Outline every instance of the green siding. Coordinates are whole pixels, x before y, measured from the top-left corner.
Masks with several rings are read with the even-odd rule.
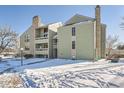
[[[91,23],[87,23],[81,24],[76,26],[76,55],[77,59],[93,59],[94,57],[94,27],[93,23],[89,22]]]
[[[58,57],[61,58],[71,58],[71,34],[72,36],[70,29],[70,27],[62,27],[58,29],[58,46],[57,44],[58,50]]]
[[[72,27],[76,27],[76,58],[79,59],[93,59],[94,57],[94,27],[93,22],[85,22],[87,23],[83,23],[74,25],[64,26],[59,28],[58,31],[58,58],[72,58],[71,52],[72,46]]]

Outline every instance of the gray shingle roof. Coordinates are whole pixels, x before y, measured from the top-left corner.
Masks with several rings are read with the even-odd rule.
[[[76,23],[78,23],[86,21],[92,21],[96,19],[94,18],[92,18],[90,17],[77,14],[72,17],[67,21],[66,21],[64,25],[70,25]]]

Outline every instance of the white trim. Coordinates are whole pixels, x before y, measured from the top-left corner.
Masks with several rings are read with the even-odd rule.
[[[83,21],[85,22],[81,22],[73,24],[72,25],[72,26],[76,26],[80,24],[92,23],[94,21]]]
[[[49,56],[50,53],[49,48],[49,41],[50,43],[49,34],[50,36],[49,25],[48,28],[48,48],[47,55],[48,53],[48,58],[50,58],[50,54]]]
[[[94,21],[94,49],[96,49],[96,21]]]
[[[72,41],[76,41],[76,36],[72,36]]]
[[[93,35],[94,43],[94,49],[93,53],[94,59],[95,61],[96,55],[96,21],[94,21],[94,37]]]

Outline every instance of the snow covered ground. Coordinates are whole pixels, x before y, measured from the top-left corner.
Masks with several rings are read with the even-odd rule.
[[[15,59],[3,59],[0,63],[0,73],[3,73],[10,70],[11,69],[17,68],[21,67],[21,59],[19,58]],[[23,62],[24,67],[25,66],[30,64],[41,63],[47,60],[45,59],[38,58],[34,58],[32,59],[24,59]]]
[[[111,63],[107,61],[103,60],[96,62],[78,60],[74,60],[58,59],[52,59],[48,60],[44,59],[27,59],[29,60],[25,60],[25,65],[23,66],[19,66],[19,64],[18,64],[20,61],[15,60],[12,60],[8,62],[11,66],[9,67],[12,67],[11,72],[13,71],[17,73],[5,73],[0,75],[0,87],[27,87],[38,88],[42,87],[53,88],[77,88],[75,87],[82,88],[86,87],[99,88],[120,87],[124,87],[124,59],[121,59],[119,63]],[[16,61],[17,61],[17,65],[16,62]]]
[[[46,68],[50,68],[63,65],[72,64],[82,63],[85,64],[89,63],[90,65],[91,62],[87,60],[88,61],[84,60],[86,61],[78,60],[74,60],[60,59],[50,59],[46,60],[42,61],[44,62],[40,62],[36,64],[30,65],[26,65],[19,67],[15,67],[14,70],[17,71],[22,71],[28,69],[35,69]]]
[[[0,62],[0,73],[1,73],[10,68],[6,62],[2,62],[1,64]]]

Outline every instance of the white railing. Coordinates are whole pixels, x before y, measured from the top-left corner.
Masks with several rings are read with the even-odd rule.
[[[36,51],[47,51],[49,49],[47,48],[36,48]]]
[[[47,37],[36,37],[35,40],[47,39],[49,38]]]

